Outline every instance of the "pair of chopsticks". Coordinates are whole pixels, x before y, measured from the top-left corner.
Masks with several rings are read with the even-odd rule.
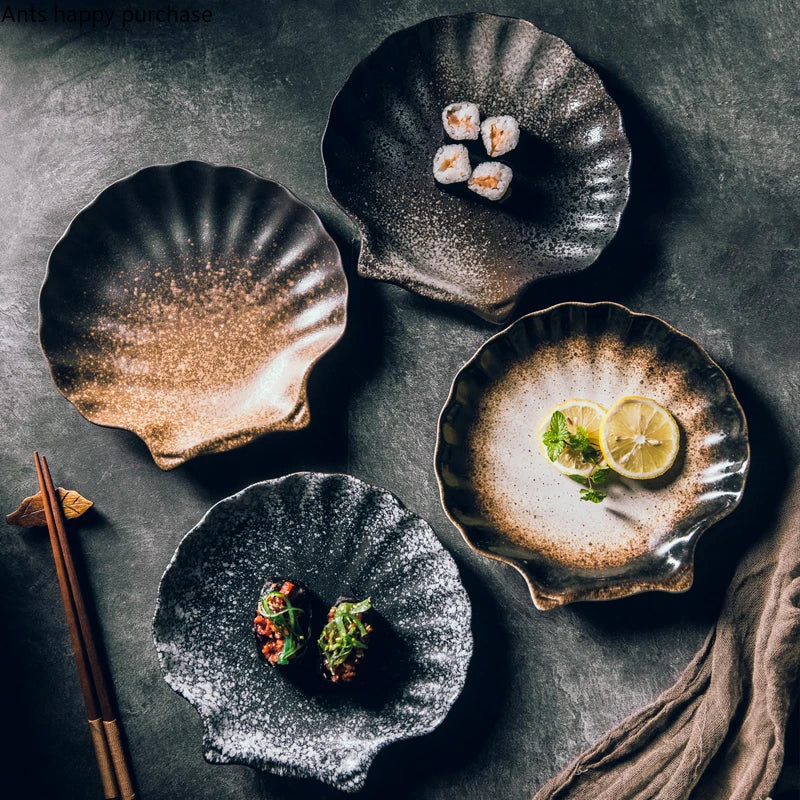
[[[94,641],[66,535],[63,511],[45,459],[34,452],[34,457],[47,525],[70,636],[104,794],[105,800],[133,800],[135,796],[126,755],[122,743],[120,731],[109,697],[107,684]]]

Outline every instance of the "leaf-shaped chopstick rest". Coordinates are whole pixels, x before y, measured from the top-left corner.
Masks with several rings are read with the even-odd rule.
[[[41,492],[29,497],[25,498],[17,510],[6,516],[6,523],[24,528],[28,528],[47,525],[43,507]],[[59,487],[57,491],[66,519],[72,519],[82,516],[94,503],[73,490],[69,490]]]

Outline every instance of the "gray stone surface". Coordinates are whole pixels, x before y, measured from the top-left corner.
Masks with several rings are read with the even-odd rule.
[[[611,299],[660,316],[700,341],[730,375],[751,424],[753,466],[744,504],[700,542],[696,586],[684,596],[646,595],[612,603],[574,606],[544,614],[535,611],[516,572],[473,555],[441,511],[431,465],[437,417],[457,368],[494,329],[487,323],[396,289],[353,279],[354,231],[326,193],[319,144],[330,102],[354,65],[390,32],[435,14],[464,10],[457,1],[212,3],[213,23],[81,29],[70,24],[0,22],[0,437],[0,499],[5,513],[35,489],[32,450],[47,454],[57,483],[79,489],[98,504],[74,537],[92,591],[142,798],[336,798],[330,789],[202,762],[199,717],[161,679],[149,627],[160,575],[180,539],[211,503],[257,480],[305,468],[343,470],[389,489],[428,520],[456,557],[476,609],[476,655],[464,695],[442,728],[425,739],[392,747],[377,759],[363,797],[523,799],[595,737],[671,683],[712,625],[727,580],[744,545],[763,530],[783,488],[786,469],[800,460],[798,337],[798,135],[799,7],[780,0],[736,0],[714,3],[551,0],[490,2],[482,9],[520,16],[565,39],[599,72],[622,109],[634,153],[631,200],[618,237],[591,271],[538,286],[527,296],[523,311],[565,300]],[[352,280],[351,322],[344,342],[321,363],[311,382],[312,425],[301,434],[269,436],[239,451],[197,460],[171,473],[161,473],[135,436],[89,424],[55,391],[37,343],[37,295],[50,249],[75,213],[109,183],[144,165],[191,158],[247,167],[287,185],[319,211],[341,245]],[[12,740],[0,753],[0,789],[9,797],[101,797],[46,535],[7,528],[0,543],[5,686],[2,703]],[[790,762],[775,798],[797,797],[797,721],[787,743]]]

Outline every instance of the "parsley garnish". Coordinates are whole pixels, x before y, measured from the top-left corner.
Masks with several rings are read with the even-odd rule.
[[[597,504],[603,501],[607,496],[607,492],[599,491],[591,489],[581,489],[580,493],[581,495],[580,500],[589,501]]]
[[[550,460],[555,462],[567,449],[587,463],[594,465],[592,470],[587,476],[576,474],[569,475],[570,478],[583,486],[580,492],[580,499],[599,504],[607,497],[607,492],[596,488],[605,484],[611,472],[611,468],[598,466],[601,459],[601,453],[591,445],[587,430],[582,426],[577,426],[575,435],[570,433],[565,415],[560,411],[555,411],[551,417],[549,425],[542,435],[542,440]]]
[[[592,446],[586,428],[578,425],[575,434],[570,434],[565,415],[560,411],[555,411],[551,417],[549,426],[543,434],[542,439],[547,451],[548,457],[554,462],[567,448],[589,463],[597,463],[600,459],[600,452]]]

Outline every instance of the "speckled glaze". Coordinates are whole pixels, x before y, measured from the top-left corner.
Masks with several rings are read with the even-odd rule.
[[[426,296],[471,309],[487,320],[500,323],[511,316],[522,290],[540,278],[582,269],[591,264],[616,233],[629,192],[630,150],[619,111],[594,71],[578,59],[566,43],[523,20],[477,13],[431,19],[389,37],[358,65],[333,102],[322,147],[330,193],[358,226],[363,241],[357,271],[365,277],[393,282]],[[518,119],[524,136],[512,156],[516,177],[510,202],[499,208],[440,191],[431,175],[432,159],[443,138],[441,111],[448,103],[463,100],[476,101],[483,115],[511,114]]]
[[[685,591],[692,585],[694,548],[702,531],[733,510],[741,498],[750,461],[746,419],[726,376],[697,343],[654,316],[635,313],[614,303],[567,303],[527,315],[487,341],[457,375],[441,416],[435,463],[444,509],[474,550],[517,567],[525,578],[536,607],[547,609],[573,601],[611,599],[647,590]],[[647,395],[669,409],[681,428],[681,450],[673,467],[662,478],[637,482],[614,475],[606,501],[597,505],[580,500],[578,485],[554,469],[541,452],[537,436],[538,425],[556,404],[576,396],[593,400],[607,408],[624,395]]]
[[[51,254],[40,298],[41,343],[57,387],[91,422],[131,430],[145,441],[159,467],[169,470],[195,455],[235,448],[268,431],[300,429],[310,421],[305,382],[313,363],[340,339],[345,326],[347,286],[338,249],[315,213],[280,185],[242,169],[189,161],[171,165],[148,167],[108,187],[75,218]]]
[[[242,763],[277,774],[316,778],[346,792],[361,789],[374,756],[388,743],[428,733],[442,721],[463,688],[472,651],[471,608],[454,562],[426,522],[403,507],[393,495],[346,475],[300,473],[253,485],[214,506],[180,544],[162,579],[154,621],[154,639],[166,681],[198,710],[204,722],[204,757],[212,763]],[[310,652],[295,671],[270,669],[259,655],[252,631],[254,610],[264,579],[276,575],[297,579],[308,588],[314,600],[312,639],[317,637],[328,609],[340,595],[372,598],[375,630],[356,685],[341,688],[322,682],[315,652]]]

